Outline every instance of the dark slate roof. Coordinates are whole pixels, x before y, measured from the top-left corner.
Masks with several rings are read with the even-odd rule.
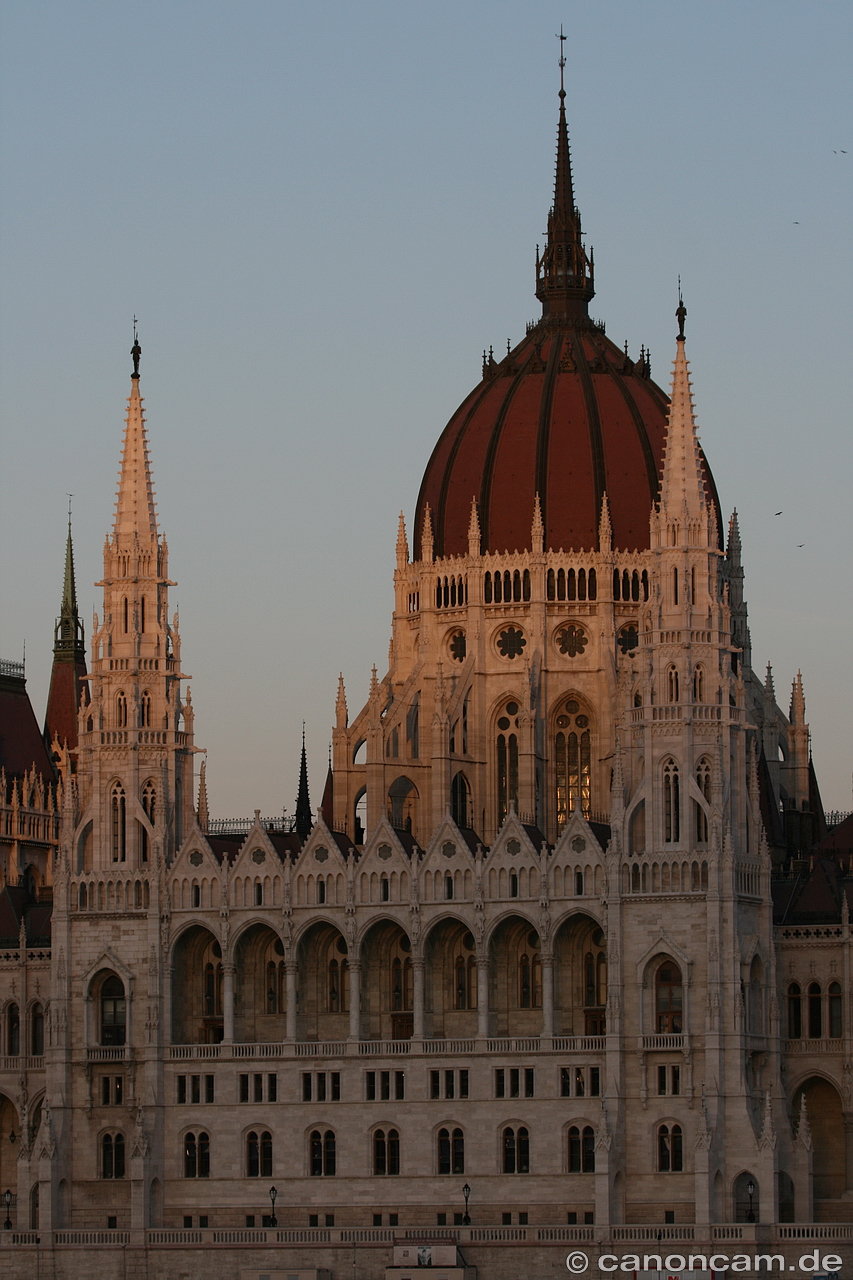
[[[27,891],[22,887],[7,884],[0,891],[0,948],[17,948],[19,941],[21,919],[25,921],[27,946],[50,946],[52,903],[34,903]]]
[[[26,690],[26,682],[23,677],[0,674],[0,768],[5,769],[7,777],[21,777],[33,768],[47,781],[55,781],[56,774]]]

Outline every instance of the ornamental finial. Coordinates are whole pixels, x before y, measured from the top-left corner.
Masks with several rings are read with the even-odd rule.
[[[685,341],[684,323],[687,315],[687,310],[684,305],[682,296],[680,274],[678,280],[678,288],[679,304],[675,314],[679,324],[679,328],[678,341],[681,342]]]
[[[139,371],[140,358],[142,353],[142,349],[138,339],[137,326],[137,320],[135,315],[133,319],[134,333],[134,343],[130,353],[133,359],[133,372],[132,377],[137,380],[140,376]]]

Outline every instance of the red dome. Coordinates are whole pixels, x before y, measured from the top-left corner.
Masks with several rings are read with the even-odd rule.
[[[546,550],[597,549],[603,494],[608,495],[614,548],[629,551],[649,548],[649,516],[658,495],[669,397],[651,380],[646,356],[632,362],[588,317],[588,304],[594,293],[593,264],[583,245],[580,215],[574,203],[563,91],[561,87],[554,204],[548,217],[548,240],[537,266],[537,297],[543,302],[543,318],[499,364],[489,357],[481,384],[469,395],[448,423],[431,456],[419,492],[413,534],[415,557],[419,560],[425,508],[431,508],[435,556],[466,555],[472,498],[477,500],[483,553],[529,550],[536,493],[540,498]],[[706,465],[708,492],[720,516],[712,478]]]
[[[649,513],[657,496],[666,425],[667,397],[648,377],[646,361],[633,362],[588,321],[582,328],[577,321],[570,325],[541,323],[499,364],[487,363],[484,380],[466,399],[448,423],[429,461],[419,493],[414,532],[417,559],[426,504],[431,508],[436,555],[466,555],[472,498],[477,498],[483,553],[530,549],[535,494],[540,494],[546,549],[596,549],[603,493],[608,495],[615,548],[629,550],[649,548]]]

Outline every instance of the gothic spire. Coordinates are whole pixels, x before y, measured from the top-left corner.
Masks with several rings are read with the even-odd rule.
[[[308,785],[307,763],[305,741],[305,726],[303,721],[302,742],[299,781],[295,815],[295,825],[297,833],[304,842],[310,832],[313,824]]]
[[[561,29],[559,112],[554,197],[553,204],[548,216],[547,242],[541,257],[537,254],[537,282],[536,295],[543,304],[543,316],[575,321],[588,317],[588,303],[594,295],[594,274],[591,256],[587,256],[582,240],[581,218],[574,201],[571,161],[565,107],[564,69],[567,62],[562,49],[566,39]]]
[[[661,487],[660,509],[679,521],[682,516],[691,521],[705,521],[708,516],[708,505],[696,424],[688,362],[686,358],[683,319],[686,312],[679,294],[679,311],[680,330],[674,364]],[[687,528],[681,528],[682,538],[687,541]]]
[[[142,400],[139,389],[139,359],[141,352],[135,327],[133,352],[134,369],[125,428],[114,525],[114,536],[132,543],[137,540],[141,543],[156,543],[158,534],[155,502]]]
[[[69,498],[68,524],[63,587],[60,614],[55,625],[54,656],[45,722],[45,734],[49,743],[55,738],[73,748],[77,745],[77,715],[82,691],[88,701],[88,686],[85,680],[86,672],[84,630],[77,608],[71,525],[71,507]]]

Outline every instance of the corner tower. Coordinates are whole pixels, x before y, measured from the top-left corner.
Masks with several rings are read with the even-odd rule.
[[[166,539],[158,530],[139,371],[141,348],[134,332],[132,381],[127,413],[113,529],[104,544],[103,606],[102,621],[95,615],[92,640],[91,703],[79,711],[79,817],[76,827],[76,870],[81,871],[123,863],[139,868],[161,852],[167,859],[180,844],[191,822],[193,793],[193,719],[190,694],[182,702],[179,635],[176,616],[168,618],[168,551]]]

